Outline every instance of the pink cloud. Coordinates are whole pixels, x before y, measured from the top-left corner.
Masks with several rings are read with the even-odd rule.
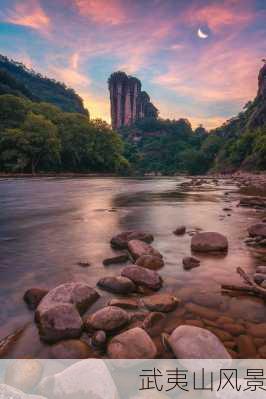
[[[81,15],[85,16],[90,18],[97,23],[116,25],[124,22],[127,18],[125,11],[123,7],[123,3],[119,0],[108,0],[110,1],[102,0],[76,0],[76,4],[78,8]]]
[[[10,23],[27,27],[38,30],[44,32],[48,31],[50,27],[50,20],[42,8],[37,0],[26,0],[28,1],[18,2],[14,8],[9,11],[7,16],[6,21]]]

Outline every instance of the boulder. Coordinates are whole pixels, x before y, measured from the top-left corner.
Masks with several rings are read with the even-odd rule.
[[[181,225],[177,227],[174,232],[175,235],[184,235],[186,232],[186,226],[182,225]]]
[[[83,323],[79,313],[83,312],[99,298],[99,294],[93,289],[86,284],[82,283],[67,283],[59,286],[50,291],[41,301],[36,310],[35,315],[35,319],[38,325],[40,336],[44,341],[53,342],[62,339],[76,338],[80,336]]]
[[[99,280],[97,284],[98,286],[104,290],[117,294],[128,294],[133,293],[136,289],[136,287],[134,283],[129,279],[125,277],[118,276],[116,277],[105,277]]]
[[[43,366],[40,360],[34,359],[19,359],[11,363],[6,367],[4,380],[5,384],[9,385],[24,392],[31,392],[40,381],[43,373]],[[1,398],[1,392],[0,395]]]
[[[189,270],[196,267],[200,266],[200,260],[194,257],[186,256],[188,257],[184,257],[182,262],[185,270]]]
[[[107,266],[113,264],[125,263],[126,262],[129,260],[129,257],[127,253],[124,253],[110,258],[106,258],[103,262],[104,265]]]
[[[130,317],[128,313],[124,310],[118,307],[112,306],[107,306],[97,311],[91,315],[86,318],[84,322],[85,329],[89,331],[94,330],[102,330],[106,332],[110,332],[118,330],[125,326],[130,321]]]
[[[126,309],[136,309],[139,307],[139,303],[138,299],[130,298],[114,298],[116,299],[111,299],[109,303],[107,304],[110,306],[115,306]]]
[[[178,305],[181,302],[178,298],[173,295],[172,295],[165,293],[161,293],[163,294],[158,294],[145,297],[142,300],[143,304],[151,311],[160,312],[170,312],[174,310]]]
[[[213,232],[202,232],[194,235],[191,240],[191,248],[193,251],[202,252],[216,252],[227,251],[228,249],[228,242],[227,238],[223,235],[219,233]]]
[[[57,343],[51,346],[51,350],[52,358],[59,359],[84,359],[90,357],[91,352],[90,348],[86,342],[76,339],[70,339],[68,340],[64,340]]]
[[[149,233],[137,231],[127,231],[119,234],[115,236],[111,239],[111,246],[115,249],[127,249],[128,245],[128,241],[136,239],[147,243],[151,243],[153,240],[153,235]]]
[[[109,358],[116,359],[151,359],[155,357],[157,352],[156,348],[153,342],[149,336],[142,328],[136,327],[114,337],[109,343],[107,351]]]
[[[162,258],[162,257],[150,255],[141,255],[136,261],[136,263],[137,265],[148,269],[155,270],[162,268],[164,266],[164,262]]]
[[[248,232],[250,237],[258,237],[266,238],[266,223],[258,223],[253,225],[248,228]]]
[[[121,272],[121,275],[128,278],[134,282],[136,284],[142,286],[147,287],[155,291],[160,289],[162,285],[162,280],[159,274],[155,271],[146,269],[142,267],[135,265],[125,267]]]
[[[58,399],[75,398],[106,399],[118,399],[118,393],[112,377],[105,363],[100,359],[85,359],[76,362],[59,373],[43,378],[38,387],[38,392],[50,398]]]
[[[25,393],[13,387],[6,384],[0,384],[0,398],[7,399],[45,399],[43,396],[31,395]]]
[[[209,331],[205,329],[193,326],[183,325],[176,328],[172,333],[169,339],[169,344],[176,357],[180,359],[229,359],[231,358],[229,354],[223,345],[220,341],[214,334]]]
[[[130,240],[128,243],[128,249],[130,253],[134,260],[136,260],[143,255],[150,255],[158,257],[162,257],[162,255],[149,244],[140,240],[133,239],[135,240]]]
[[[26,303],[31,310],[35,310],[44,296],[48,293],[48,290],[40,288],[31,288],[27,290],[24,295],[23,298]]]

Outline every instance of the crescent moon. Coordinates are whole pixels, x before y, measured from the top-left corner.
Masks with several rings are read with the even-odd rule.
[[[201,29],[200,27],[197,32],[198,37],[202,39],[204,39],[208,38],[208,34],[204,33]]]

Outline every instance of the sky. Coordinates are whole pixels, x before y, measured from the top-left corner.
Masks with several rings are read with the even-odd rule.
[[[92,118],[101,118],[110,122],[110,111],[107,80],[112,71],[122,70],[139,78],[142,82],[142,88],[149,93],[152,101],[159,110],[161,117],[174,119],[188,118],[194,127],[202,124],[209,129],[219,126],[225,121],[239,113],[245,104],[256,96],[258,72],[266,55],[266,0],[0,0],[0,53],[23,63],[27,66],[47,76],[64,82],[80,94]],[[206,38],[199,38],[198,29],[202,31]]]

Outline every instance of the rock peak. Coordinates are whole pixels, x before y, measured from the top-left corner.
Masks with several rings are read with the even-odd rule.
[[[141,90],[141,84],[140,80],[133,76],[129,76],[124,72],[118,71],[113,73],[112,73],[108,80],[108,84],[110,95],[111,113],[112,127],[115,129],[125,126],[129,126],[133,124],[138,120],[147,117],[158,118],[158,109],[151,103],[149,95],[145,92]]]
[[[258,96],[263,98],[266,99],[266,61],[260,70],[258,78]]]

